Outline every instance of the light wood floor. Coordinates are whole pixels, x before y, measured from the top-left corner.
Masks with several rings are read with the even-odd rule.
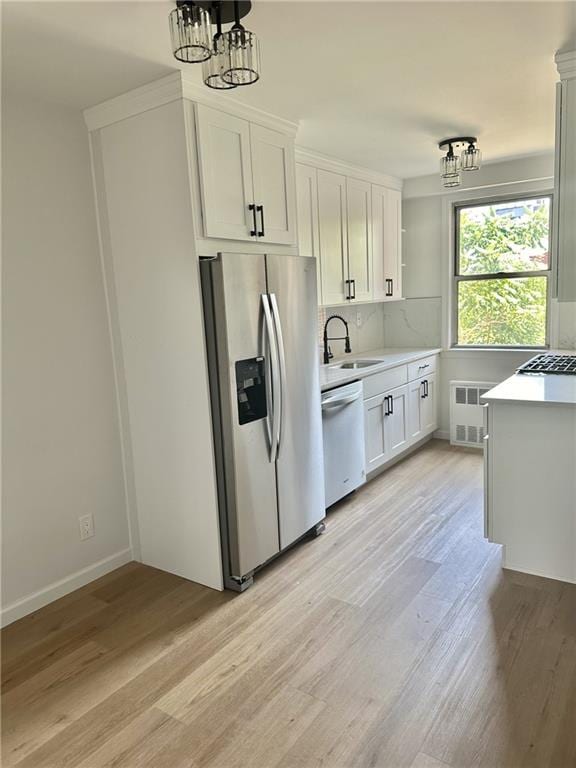
[[[201,768],[361,768],[365,766],[427,768],[576,767],[576,587],[500,570],[500,548],[482,540],[481,457],[435,441],[361,490],[330,513],[326,535],[300,545],[257,576],[254,587],[243,594],[218,593],[133,563],[8,627],[3,634],[3,765],[31,768]]]

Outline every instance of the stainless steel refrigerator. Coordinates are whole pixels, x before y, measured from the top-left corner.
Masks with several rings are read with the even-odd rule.
[[[325,516],[321,413],[318,369],[316,260],[306,257],[231,253],[200,261],[210,382],[225,586],[240,591],[251,585],[254,571],[310,531],[321,533]]]

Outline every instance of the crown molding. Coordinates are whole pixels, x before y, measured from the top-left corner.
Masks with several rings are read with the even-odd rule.
[[[561,79],[563,80],[576,78],[576,51],[568,51],[564,52],[556,52],[555,59],[556,67]]]
[[[96,130],[111,124],[173,101],[182,98],[182,81],[180,72],[175,72],[162,78],[84,110],[84,119],[89,131]]]
[[[239,101],[232,96],[220,93],[189,79],[186,72],[181,72],[183,97],[191,101],[218,109],[263,126],[289,134],[295,137],[298,130],[298,123],[279,117],[259,108],[253,107]]]
[[[402,180],[396,177],[378,172],[361,166],[357,166],[347,162],[302,147],[296,146],[295,155],[296,162],[361,180],[392,189],[402,190],[403,184]]]
[[[84,110],[84,118],[89,131],[97,130],[106,126],[179,99],[184,99],[203,104],[247,120],[295,137],[298,129],[298,124],[245,104],[227,95],[219,94],[190,80],[186,73],[179,70],[169,75]]]

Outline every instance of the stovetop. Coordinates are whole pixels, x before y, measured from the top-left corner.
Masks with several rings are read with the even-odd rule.
[[[517,369],[517,373],[522,374],[551,374],[576,375],[576,355],[541,354],[529,360]]]

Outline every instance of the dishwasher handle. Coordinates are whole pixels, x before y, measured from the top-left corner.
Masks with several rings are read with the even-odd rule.
[[[361,389],[360,391],[344,396],[339,396],[328,398],[322,400],[322,410],[327,410],[349,404],[356,401],[360,398],[362,394]]]

